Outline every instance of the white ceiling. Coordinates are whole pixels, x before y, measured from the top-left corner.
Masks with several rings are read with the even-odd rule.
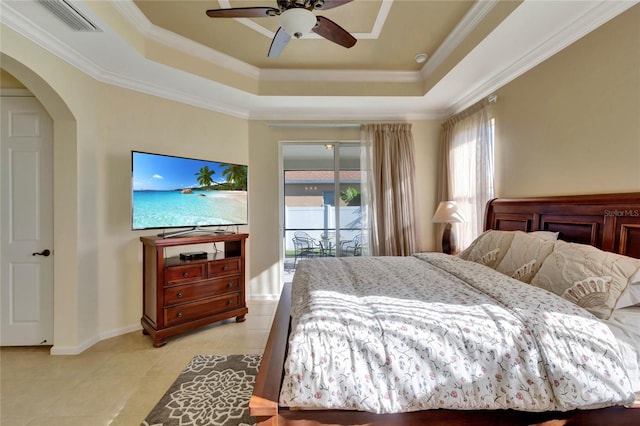
[[[1,0],[0,5],[0,22],[97,80],[246,119],[298,121],[303,120],[384,120],[443,118],[474,103],[632,6],[638,1],[524,1],[503,20],[499,21],[460,58],[454,57],[460,46],[470,41],[474,31],[487,23],[483,21],[500,2],[488,0],[472,3],[458,22],[453,23],[421,69],[410,61],[399,69],[390,69],[388,64],[375,58],[342,65],[343,69],[326,69],[318,58],[308,67],[289,68],[289,63],[296,63],[295,57],[289,56],[280,64],[264,66],[261,58],[248,62],[153,24],[132,0],[109,1],[108,5],[147,42],[159,45],[161,49],[175,49],[260,86],[279,85],[281,93],[263,95],[259,90],[252,90],[185,69],[179,65],[170,66],[144,56],[122,36],[122,27],[106,23],[114,21],[100,2],[69,1],[82,13],[100,28],[101,32],[73,32],[34,0]],[[383,94],[367,95],[366,85],[410,85],[426,87],[423,92],[399,95],[390,90]],[[287,93],[287,83],[296,88],[319,83],[329,88],[330,96]],[[382,29],[390,23],[395,5],[408,0],[377,0],[378,8],[389,7]],[[328,56],[335,47],[326,40],[302,39],[291,42],[327,44]],[[217,8],[214,1],[197,1],[197,9]],[[369,19],[372,27],[380,20],[377,14]],[[358,1],[335,9],[354,7],[365,0]],[[359,39],[357,46],[378,41]],[[341,88],[352,92],[349,96],[339,95]],[[350,90],[351,86],[365,87],[362,91]],[[268,5],[272,0],[250,4]],[[407,51],[405,56],[414,56],[416,51]],[[166,1],[153,1],[161,7]],[[213,25],[205,20],[203,25]]]

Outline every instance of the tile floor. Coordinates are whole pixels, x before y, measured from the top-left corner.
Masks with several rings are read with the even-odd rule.
[[[248,301],[249,313],[245,322],[237,323],[231,319],[170,338],[163,348],[154,348],[150,338],[139,331],[101,341],[77,356],[50,356],[48,347],[22,348],[0,348],[0,426],[40,425],[45,426],[96,426],[107,425],[138,426],[192,358],[199,354],[223,354],[262,353],[264,348],[277,303],[268,301]]]

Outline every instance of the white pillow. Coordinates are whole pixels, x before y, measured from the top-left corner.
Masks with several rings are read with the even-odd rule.
[[[514,231],[487,230],[475,239],[467,249],[457,255],[461,258],[482,264],[495,269],[498,264],[502,261],[510,246],[514,236]]]
[[[581,306],[600,318],[605,319],[609,318],[618,301],[630,285],[640,267],[640,260],[621,255],[603,251],[589,245],[565,242],[558,239],[555,243],[554,250],[546,259],[535,276],[531,279],[531,284],[553,292]]]
[[[515,231],[514,237],[508,250],[504,257],[496,268],[497,271],[526,283],[530,283],[532,279],[540,268],[544,261],[554,249],[554,241],[549,241],[534,235],[520,231]]]
[[[616,304],[615,309],[619,309],[636,305],[640,305],[640,268],[630,280],[631,283],[627,289],[622,295]]]

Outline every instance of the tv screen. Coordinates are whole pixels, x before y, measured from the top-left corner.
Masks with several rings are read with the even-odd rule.
[[[247,166],[200,159],[188,158],[144,152],[132,151],[131,157],[132,171],[132,226],[133,230],[238,225],[248,224]]]

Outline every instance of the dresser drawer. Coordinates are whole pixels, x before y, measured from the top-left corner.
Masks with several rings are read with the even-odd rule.
[[[184,304],[178,305],[164,309],[164,318],[166,326],[172,326],[206,317],[220,312],[224,312],[230,310],[240,307],[240,293],[233,293],[231,294],[213,299],[207,299]]]
[[[183,303],[199,299],[219,295],[228,292],[236,292],[240,290],[240,276],[232,276],[225,278],[220,278],[212,280],[207,280],[199,282],[167,288],[164,289],[164,305],[167,306]]]
[[[167,267],[165,271],[165,285],[173,285],[185,282],[197,281],[205,278],[205,270],[206,264],[202,263],[187,265],[180,265]]]
[[[208,264],[208,276],[212,278],[218,276],[225,275],[229,275],[239,273],[241,269],[241,259],[228,259],[210,262]]]

